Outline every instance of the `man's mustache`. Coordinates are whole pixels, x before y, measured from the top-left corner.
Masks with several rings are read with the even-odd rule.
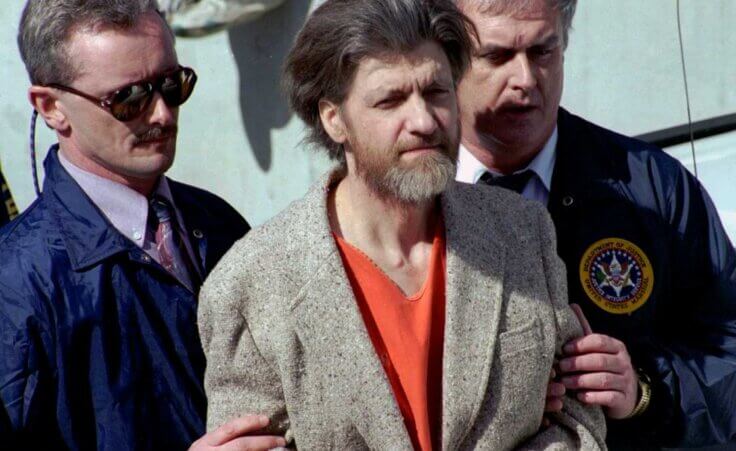
[[[178,127],[175,124],[170,126],[156,126],[142,132],[136,134],[136,144],[152,141],[159,140],[172,137],[175,137],[178,131]]]
[[[439,147],[443,153],[447,153],[450,145],[450,137],[443,133],[437,133],[424,139],[419,139],[401,142],[397,147],[400,153],[416,149],[425,148]]]

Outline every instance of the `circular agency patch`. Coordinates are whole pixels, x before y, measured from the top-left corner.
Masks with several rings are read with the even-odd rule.
[[[644,252],[637,246],[631,242],[620,238],[607,238],[598,241],[591,245],[584,253],[580,263],[579,273],[581,282],[585,292],[594,303],[607,312],[615,314],[625,314],[633,312],[646,303],[652,292],[654,277],[650,261]]]

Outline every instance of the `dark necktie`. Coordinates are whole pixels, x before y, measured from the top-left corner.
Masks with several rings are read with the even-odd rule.
[[[154,215],[155,239],[155,243],[159,256],[159,262],[166,270],[191,289],[192,287],[190,272],[187,268],[186,252],[181,241],[181,237],[175,227],[175,220],[173,214],[173,209],[167,200],[158,196],[154,196],[150,201],[151,210]]]
[[[492,186],[497,186],[509,189],[521,194],[521,193],[528,182],[534,174],[534,172],[528,169],[522,172],[504,176],[491,174],[490,172],[486,172],[480,177],[479,182]]]

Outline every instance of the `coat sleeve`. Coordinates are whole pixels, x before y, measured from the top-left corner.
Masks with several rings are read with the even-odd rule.
[[[291,433],[279,374],[263,356],[257,346],[241,307],[248,302],[249,293],[227,272],[227,255],[204,285],[200,295],[198,321],[203,349],[207,360],[204,383],[208,400],[207,431],[213,430],[231,419],[250,414],[268,415],[271,421],[265,432],[282,436],[290,440]]]
[[[543,428],[520,448],[524,450],[605,450],[606,423],[601,408],[593,406],[585,406],[569,394],[564,398],[562,411],[551,416],[551,426]],[[557,355],[561,354],[561,348],[568,340],[582,335],[582,328],[568,304],[565,267],[556,252],[556,240],[553,223],[545,210],[539,207],[538,212],[543,262],[551,301],[555,316],[557,332],[555,339],[555,346]]]
[[[629,350],[634,364],[642,368],[653,381],[652,404],[644,415],[619,426],[627,430],[627,436],[645,437],[647,441],[666,444],[673,447],[698,447],[724,443],[736,439],[736,302],[736,255],[710,198],[700,183],[679,165],[677,176],[667,191],[663,188],[666,220],[674,231],[668,244],[672,274],[671,298],[658,300],[666,308],[658,331],[649,338],[631,343]]]

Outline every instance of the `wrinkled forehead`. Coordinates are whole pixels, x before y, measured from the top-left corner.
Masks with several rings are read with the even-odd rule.
[[[76,67],[75,80],[95,79],[92,88],[121,85],[151,76],[177,66],[178,62],[174,45],[174,39],[165,23],[154,13],[153,15],[143,14],[135,23],[128,27],[113,25],[90,25],[79,27],[66,41],[66,52],[70,62]]]
[[[475,45],[491,42],[513,48],[539,44],[554,36],[564,42],[564,29],[559,12],[550,6],[553,2],[546,0],[462,0],[468,7],[463,7],[463,11],[473,24],[476,33],[474,41]]]
[[[69,56],[73,58],[73,51],[78,42],[86,40],[94,40],[100,37],[111,36],[127,37],[136,39],[142,42],[149,42],[153,45],[160,44],[173,49],[175,42],[175,36],[169,26],[157,11],[151,10],[139,16],[132,24],[120,24],[102,21],[88,20],[82,20],[71,26],[66,33],[65,44]]]
[[[161,14],[155,10],[151,10],[143,13],[136,18],[134,22],[127,23],[118,23],[90,18],[86,19],[83,17],[79,20],[70,26],[66,32],[66,41],[72,39],[75,35],[82,34],[94,35],[112,31],[120,33],[139,34],[150,36],[166,36],[171,42],[175,42],[175,34]]]
[[[357,66],[351,86],[351,91],[364,91],[408,88],[412,86],[425,86],[435,83],[452,85],[453,81],[448,57],[437,43],[426,41],[414,49],[406,52],[388,51],[379,53],[362,58]]]
[[[548,20],[558,18],[560,13],[556,8],[556,2],[549,0],[457,0],[460,7],[466,14],[471,13],[480,14],[490,16],[506,16],[523,19],[546,19]]]

